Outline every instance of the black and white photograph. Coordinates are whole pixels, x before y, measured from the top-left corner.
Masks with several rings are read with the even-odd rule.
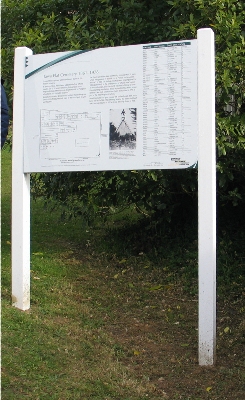
[[[137,126],[137,108],[122,108],[120,109],[110,109],[110,116],[109,139],[109,146],[110,150],[136,150],[137,134],[136,128]]]

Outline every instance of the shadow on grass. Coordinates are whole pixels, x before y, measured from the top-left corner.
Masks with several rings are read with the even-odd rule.
[[[207,399],[230,400],[230,394],[237,400],[243,399],[244,389],[243,325],[245,307],[242,301],[242,273],[244,265],[242,240],[244,236],[235,223],[220,226],[219,252],[220,278],[223,286],[218,303],[218,362],[216,367],[208,369],[197,367],[197,303],[196,299],[197,277],[197,229],[195,220],[182,222],[181,227],[177,224],[162,226],[136,216],[132,217],[132,211],[106,223],[98,220],[96,226],[85,228],[79,220],[61,221],[58,207],[51,212],[43,207],[43,199],[32,203],[31,220],[32,227],[31,260],[31,310],[24,313],[11,307],[10,302],[10,185],[9,166],[6,162],[4,166],[2,237],[3,242],[2,253],[3,277],[2,332],[2,399],[58,399],[139,400],[147,398],[154,400],[163,399]]]

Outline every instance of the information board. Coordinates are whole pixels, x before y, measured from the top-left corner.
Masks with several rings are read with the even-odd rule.
[[[116,48],[37,55],[33,56],[32,50],[25,47],[15,48],[14,75],[12,166],[12,235],[11,239],[12,255],[12,305],[22,310],[28,310],[30,306],[30,172],[42,172],[98,170],[166,168],[188,168],[196,165],[198,159],[198,350],[199,365],[213,365],[216,357],[216,154],[215,113],[215,56],[214,33],[209,27],[197,30],[197,40],[131,46]]]
[[[198,132],[197,91],[197,40],[116,47],[91,50],[31,55],[26,58],[25,99],[24,172],[46,172],[100,170],[152,169],[193,168],[197,162]]]

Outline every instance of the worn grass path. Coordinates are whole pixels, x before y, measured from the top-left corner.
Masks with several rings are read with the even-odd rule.
[[[140,251],[130,252],[123,246],[114,246],[118,239],[118,230],[112,230],[108,237],[101,223],[93,228],[82,227],[80,220],[67,222],[61,221],[59,210],[49,211],[43,207],[43,200],[32,202],[31,219],[31,309],[25,313],[11,307],[10,232],[10,214],[11,174],[10,161],[11,154],[7,149],[2,151],[2,400],[40,399],[45,400],[87,399],[108,400],[174,399],[195,400],[201,399],[240,400],[245,399],[245,362],[244,355],[245,311],[244,296],[240,294],[229,298],[221,297],[218,306],[218,364],[212,368],[200,368],[197,363],[197,314],[196,279],[194,274],[190,286],[186,287],[186,275],[173,272],[174,257],[162,259],[161,269],[146,253]],[[186,262],[193,268],[196,262],[195,244],[191,244]],[[180,256],[175,251],[176,259]]]

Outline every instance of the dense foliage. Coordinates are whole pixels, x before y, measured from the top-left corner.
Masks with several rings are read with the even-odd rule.
[[[33,0],[18,1],[14,0],[4,0],[2,6],[2,69],[5,77],[10,100],[13,74],[13,54],[15,46],[27,46],[37,53],[101,47],[195,38],[197,29],[203,27],[210,27],[214,30],[216,38],[216,61],[217,161],[219,199],[222,206],[232,206],[242,207],[245,200],[245,98],[244,54],[245,50],[245,3],[241,0],[105,0],[41,0],[37,2]],[[33,180],[35,192],[51,196],[67,203],[73,212],[91,216],[92,210],[105,212],[110,207],[123,206],[136,203],[137,208],[157,215],[169,220],[174,211],[186,210],[183,204],[195,205],[197,186],[196,171],[130,171],[124,172],[79,173],[34,175]]]

